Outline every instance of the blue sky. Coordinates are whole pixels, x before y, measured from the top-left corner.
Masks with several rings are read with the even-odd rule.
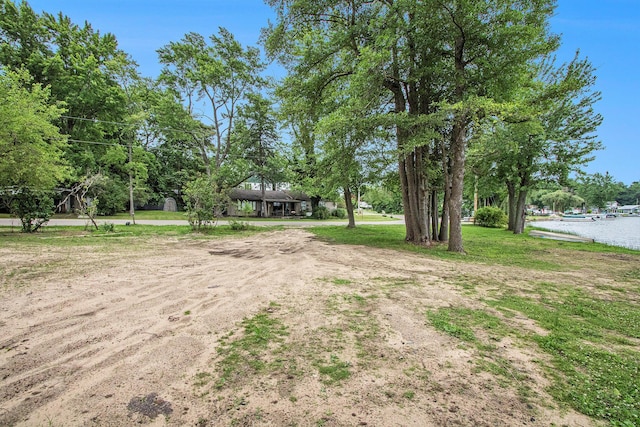
[[[596,159],[587,166],[587,173],[608,172],[617,180],[629,184],[634,181],[640,181],[640,139],[639,135],[640,113],[640,0],[558,0],[558,7],[551,23],[553,32],[562,34],[562,45],[557,55],[560,61],[570,61],[577,49],[592,61],[598,78],[596,88],[602,92],[602,99],[595,108],[604,116],[604,122],[597,132],[606,149],[596,152]],[[260,0],[30,0],[29,4],[38,13],[45,11],[52,13],[62,12],[78,24],[88,21],[97,31],[113,33],[117,38],[120,48],[131,55],[140,66],[140,74],[154,78],[159,72],[156,50],[171,41],[177,41],[187,32],[196,32],[206,36],[217,32],[219,26],[227,27],[243,45],[257,45],[261,27],[274,18],[273,11]]]

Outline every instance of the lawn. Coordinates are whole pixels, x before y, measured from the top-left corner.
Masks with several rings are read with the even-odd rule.
[[[287,286],[287,295],[263,311],[254,308],[237,327],[219,339],[217,362],[200,371],[195,378],[196,389],[218,394],[220,399],[235,398],[234,382],[268,384],[275,371],[289,381],[310,381],[309,372],[315,372],[321,383],[321,390],[334,388],[349,396],[351,379],[377,365],[390,370],[405,359],[389,359],[388,365],[371,355],[394,354],[383,331],[399,312],[416,314],[416,337],[431,330],[453,340],[453,346],[468,355],[460,366],[471,366],[474,375],[488,375],[498,390],[514,390],[523,406],[541,405],[536,387],[543,387],[549,400],[544,404],[560,412],[571,409],[599,423],[620,427],[640,426],[640,252],[594,243],[571,243],[514,235],[504,230],[464,225],[463,234],[466,254],[449,253],[443,243],[425,247],[405,243],[403,225],[362,225],[352,230],[340,225],[309,228],[324,244],[312,255],[306,252],[305,244],[288,242],[279,234],[258,234],[282,228],[260,226],[239,232],[228,226],[219,226],[202,233],[193,233],[188,226],[117,226],[90,232],[82,227],[47,227],[43,231],[28,235],[0,227],[0,239],[7,254],[30,253],[45,257],[44,261],[19,270],[7,265],[5,276],[26,287],[31,274],[44,274],[61,263],[70,263],[64,257],[68,246],[104,254],[105,262],[136,257],[141,264],[145,253],[157,252],[158,244],[174,250],[197,249],[209,240],[236,237],[235,241],[221,240],[183,268],[196,268],[196,275],[183,277],[187,284],[200,277],[226,279],[210,289],[228,286],[229,292],[245,279],[246,271],[220,269],[226,255],[232,265],[246,258],[245,269],[253,269],[262,286],[284,283],[279,270],[307,258],[323,259],[312,268],[326,268],[326,279]],[[420,375],[435,376],[449,368],[452,376],[462,373],[461,367],[445,366],[429,372],[422,366],[413,364],[397,390],[382,390],[384,399],[398,398],[403,406],[420,399],[421,405],[431,404],[434,390]],[[331,276],[353,254],[364,265],[348,264],[365,272],[389,264],[394,270],[369,277],[362,274]],[[326,305],[320,317],[305,318],[312,305],[321,302]],[[197,310],[181,306],[182,317],[193,317]],[[531,377],[533,371],[544,376],[544,385],[536,384]],[[444,304],[437,298],[445,292],[456,294]],[[300,404],[298,395],[287,396],[292,408]],[[328,324],[316,330],[311,325],[327,317]],[[269,273],[265,266],[284,260],[283,264]],[[524,354],[532,360],[525,370],[520,363]],[[58,258],[47,259],[52,250],[63,249]],[[446,380],[430,380],[446,388]],[[305,294],[305,290],[313,285],[316,293]],[[200,264],[209,262],[207,270],[198,270]],[[180,274],[180,270],[166,270],[167,275]],[[261,289],[249,281],[248,289]],[[324,256],[335,249],[337,255]],[[403,311],[391,311],[394,305]],[[296,314],[289,319],[283,313]]]
[[[322,239],[335,244],[359,245],[413,252],[423,256],[426,263],[430,257],[458,262],[522,268],[524,285],[521,290],[495,275],[480,277],[469,275],[453,279],[483,308],[470,309],[466,306],[454,306],[426,311],[426,319],[433,327],[459,340],[461,345],[475,347],[481,360],[477,368],[501,376],[508,382],[522,383],[517,372],[509,368],[509,363],[495,356],[495,343],[507,337],[523,346],[531,346],[546,354],[550,362],[539,361],[551,382],[548,391],[557,401],[595,419],[604,420],[615,426],[635,426],[640,424],[640,252],[601,244],[572,243],[533,238],[526,235],[517,236],[504,230],[484,228],[469,225],[462,228],[466,255],[447,253],[445,244],[422,247],[403,242],[404,228],[399,226],[345,228],[331,227],[313,228],[312,232]],[[526,318],[542,329],[538,332],[514,327],[510,320],[515,317]],[[526,271],[546,271],[560,273],[543,282],[528,280]],[[482,296],[476,295],[477,289],[491,283],[491,289]],[[564,274],[578,273],[581,282],[568,281]],[[520,390],[525,395],[531,391]]]

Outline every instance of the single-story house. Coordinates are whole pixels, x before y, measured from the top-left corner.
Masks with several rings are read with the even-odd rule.
[[[640,214],[640,205],[625,205],[621,206],[617,206],[614,211],[615,213],[626,214]]]
[[[251,206],[251,211],[248,216],[262,216],[276,217],[299,216],[311,211],[311,198],[305,194],[298,191],[280,190],[276,191],[270,190],[265,190],[265,198],[267,214],[263,215],[262,210],[262,194],[261,190],[249,190],[236,188],[230,192],[231,203],[227,210],[227,215],[232,216],[240,216],[244,215],[243,206]]]

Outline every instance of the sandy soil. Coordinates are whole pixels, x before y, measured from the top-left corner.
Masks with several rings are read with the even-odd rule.
[[[429,260],[413,254],[326,244],[302,229],[291,229],[239,239],[207,240],[162,237],[134,246],[43,247],[36,252],[0,247],[0,426],[120,426],[131,425],[210,426],[217,425],[265,426],[306,425],[329,426],[434,426],[595,425],[587,418],[556,406],[543,389],[548,385],[539,362],[545,358],[534,349],[505,339],[497,344],[497,353],[517,371],[513,381],[505,381],[477,369],[477,350],[433,329],[424,315],[428,309],[446,306],[472,306],[498,281],[520,286],[521,270]],[[228,356],[233,342],[244,335],[243,319],[253,319],[262,314],[286,328],[286,335],[274,337],[256,354],[243,354],[234,366]],[[341,381],[332,381],[318,369],[339,360],[351,376]],[[469,295],[458,281],[476,277],[478,294]],[[528,329],[537,326],[517,317],[513,321]],[[264,362],[261,368],[245,363],[249,359]],[[524,386],[532,391],[526,398],[517,391]],[[225,367],[235,366],[222,385]]]

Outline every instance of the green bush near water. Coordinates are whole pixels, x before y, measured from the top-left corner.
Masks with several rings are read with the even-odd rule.
[[[478,209],[475,213],[475,222],[476,224],[484,227],[497,228],[504,226],[507,222],[507,218],[505,214],[501,209],[493,207],[484,207]]]

